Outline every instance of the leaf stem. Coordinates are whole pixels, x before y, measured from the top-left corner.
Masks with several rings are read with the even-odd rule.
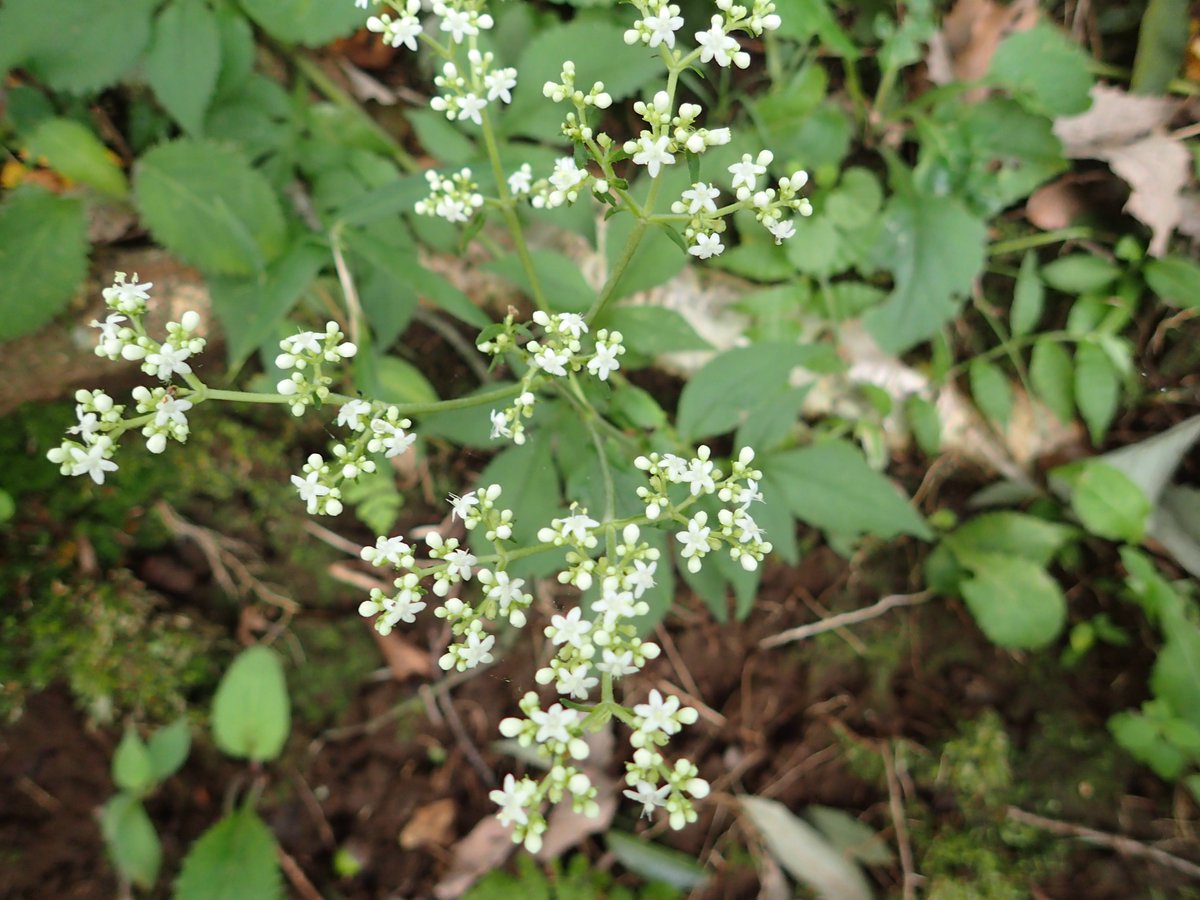
[[[1075,226],[1019,237],[1004,241],[995,242],[988,247],[987,252],[990,257],[1002,256],[1052,244],[1074,240],[1090,238],[1094,236],[1094,229],[1086,226]]]

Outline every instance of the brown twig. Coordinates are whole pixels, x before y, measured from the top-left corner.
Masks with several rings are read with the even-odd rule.
[[[487,786],[495,787],[497,783],[495,773],[484,760],[465,729],[452,700],[446,696],[432,695],[431,703],[438,708],[460,747],[463,751],[469,763]],[[425,692],[430,689],[426,685],[421,691]]]
[[[1147,859],[1193,878],[1200,879],[1200,865],[1134,839],[1097,830],[1084,826],[1047,818],[1010,806],[1005,810],[1009,819],[1042,829],[1061,836],[1074,838],[1110,849],[1123,855]]]
[[[305,520],[304,527],[306,531],[328,545],[355,558],[359,558],[363,546],[359,543],[352,541],[333,531],[311,520]]]
[[[276,847],[281,868],[299,897],[303,900],[323,900],[322,895],[307,877],[295,859],[280,847]]]
[[[912,848],[907,827],[900,782],[897,773],[891,747],[885,742],[881,746],[879,751],[884,764],[889,798],[889,809],[893,823],[902,871],[902,888],[904,900],[914,900],[920,876],[915,872]]]
[[[899,594],[886,596],[871,606],[843,613],[818,622],[796,627],[764,639],[759,642],[760,647],[766,649],[809,638],[818,634],[858,624],[880,616],[895,608],[920,604],[929,600],[934,595],[929,590],[912,594]]]
[[[680,682],[694,698],[699,698],[702,693],[678,651],[673,640],[661,622],[655,627],[655,634],[665,653]]]

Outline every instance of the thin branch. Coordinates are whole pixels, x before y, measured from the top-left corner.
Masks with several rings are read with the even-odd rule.
[[[1061,836],[1074,838],[1113,850],[1120,854],[1149,860],[1193,878],[1200,879],[1200,865],[1134,839],[1097,830],[1084,826],[1047,818],[1010,806],[1006,810],[1008,819],[1042,829]]]
[[[818,622],[790,629],[759,641],[759,647],[766,649],[809,638],[818,634],[856,624],[881,616],[893,608],[918,605],[929,600],[934,595],[929,590],[912,594],[887,595],[872,606],[840,614]]]
[[[880,752],[885,768],[889,799],[889,808],[895,832],[903,879],[902,888],[904,900],[913,900],[916,896],[916,887],[921,877],[915,872],[912,848],[907,827],[900,783],[897,774],[891,747],[885,742],[881,747]]]

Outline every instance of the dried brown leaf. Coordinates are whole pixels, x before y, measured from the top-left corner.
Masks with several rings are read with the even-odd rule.
[[[1072,157],[1104,158],[1097,155],[1117,146],[1125,145],[1167,124],[1179,109],[1179,103],[1169,98],[1128,94],[1124,90],[1097,84],[1091,91],[1092,105],[1087,111],[1077,116],[1059,118],[1054,125],[1054,133],[1062,141],[1065,154]]]
[[[411,850],[423,846],[444,846],[450,843],[454,834],[453,830],[456,807],[455,801],[450,798],[445,798],[417,808],[412,817],[399,834],[399,843],[402,848]]]
[[[431,657],[428,652],[415,646],[395,632],[382,636],[372,625],[371,632],[383,656],[393,678],[400,682],[414,676],[427,676],[431,674]]]
[[[930,78],[934,83],[943,84],[956,80],[973,81],[982,78],[988,71],[993,56],[1001,41],[1011,33],[1028,29],[1036,23],[1039,13],[1035,0],[1020,0],[1009,5],[1002,5],[991,0],[959,0],[943,21],[941,28],[930,45],[930,56],[927,60]]]
[[[455,845],[452,862],[449,871],[434,888],[434,896],[440,900],[452,900],[459,897],[484,875],[504,864],[516,847],[512,840],[510,827],[501,824],[495,816],[487,815],[474,827],[470,833]]]
[[[593,775],[592,780],[599,793],[596,799],[599,809],[598,814],[594,817],[575,812],[567,800],[558,804],[552,809],[547,821],[547,830],[543,837],[543,845],[536,857],[543,862],[559,858],[567,851],[577,846],[591,835],[606,831],[611,823],[617,808],[616,786],[610,777]]]

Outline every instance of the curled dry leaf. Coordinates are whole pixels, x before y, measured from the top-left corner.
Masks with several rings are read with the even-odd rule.
[[[958,0],[931,42],[927,62],[930,80],[937,84],[945,84],[954,81],[975,81],[987,74],[993,56],[1001,41],[1011,33],[1031,28],[1040,18],[1036,0],[1022,0],[1006,5],[987,0]],[[986,89],[978,89],[976,99],[984,93]]]

